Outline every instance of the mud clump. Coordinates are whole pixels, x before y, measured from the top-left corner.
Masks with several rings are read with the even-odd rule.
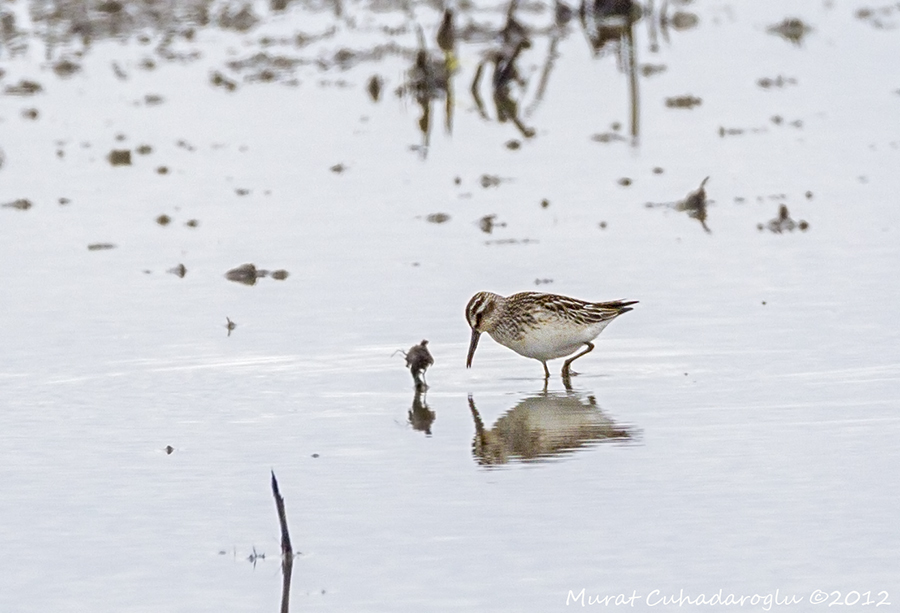
[[[505,227],[506,223],[496,221],[497,215],[495,214],[489,214],[491,215],[486,215],[479,219],[478,224],[481,231],[487,234],[491,234],[495,227]]]
[[[640,68],[641,75],[646,78],[659,74],[667,70],[667,66],[660,64],[642,64]]]
[[[682,31],[692,29],[698,25],[699,21],[698,16],[692,13],[684,11],[676,11],[669,20],[669,22],[673,28],[678,31]]]
[[[277,280],[285,280],[289,275],[288,271],[281,269],[270,272],[264,269],[258,269],[253,263],[247,263],[230,270],[224,275],[228,280],[248,285],[255,285],[257,279],[269,276]]]
[[[377,75],[374,75],[368,80],[366,90],[373,102],[378,102],[383,88],[383,81],[381,77]]]
[[[239,11],[232,13],[230,9],[224,9],[217,18],[218,24],[221,28],[235,30],[239,32],[245,32],[251,29],[259,22],[260,18],[256,16],[248,4]]]
[[[161,226],[165,226],[172,222],[171,217],[165,214],[161,214],[156,218],[155,222]]]
[[[131,166],[131,151],[127,149],[119,150],[114,149],[108,154],[107,159],[112,166]]]
[[[799,18],[785,18],[781,23],[771,26],[766,30],[771,34],[777,35],[791,42],[796,45],[801,45],[804,37],[813,30],[811,27],[805,23]]]
[[[430,223],[440,224],[445,223],[451,219],[451,215],[444,213],[435,213],[426,215],[425,220]]]
[[[168,270],[167,269],[167,273],[176,275],[180,278],[184,278],[187,272],[187,270],[183,263],[179,263],[178,265]]]
[[[237,83],[218,71],[214,71],[210,76],[210,83],[215,87],[219,87],[231,92],[237,90]]]
[[[4,208],[8,208],[25,211],[31,208],[33,204],[30,200],[26,199],[19,199],[0,205],[0,207]]]
[[[628,140],[623,136],[614,132],[606,132],[604,133],[596,133],[591,135],[590,139],[594,142],[602,143],[621,142]]]
[[[759,223],[757,227],[759,231],[763,231],[767,229],[771,232],[776,233],[793,232],[796,228],[804,232],[808,230],[809,226],[808,222],[804,220],[795,221],[790,216],[787,206],[783,204],[779,206],[779,212],[777,217],[771,220],[766,224]]]
[[[757,80],[757,85],[763,89],[782,88],[791,85],[796,85],[798,82],[796,78],[779,76],[772,78],[761,78]]]
[[[503,180],[501,177],[494,175],[490,175],[484,174],[480,177],[479,181],[482,187],[486,189],[492,187],[496,187],[500,185]]]
[[[645,206],[649,208],[662,207],[667,207],[679,211],[686,212],[688,216],[699,221],[705,232],[711,233],[711,229],[706,225],[708,201],[705,186],[710,177],[705,177],[697,189],[691,192],[683,199],[673,203],[658,203],[648,202]]]
[[[78,64],[66,58],[64,58],[54,64],[52,68],[56,75],[61,78],[66,78],[70,77],[81,70],[81,66]]]
[[[7,85],[4,89],[4,93],[7,95],[22,96],[28,96],[43,92],[43,87],[38,83],[33,81],[22,79],[17,84],[11,85]]]
[[[428,388],[425,378],[425,372],[430,366],[434,364],[434,360],[430,352],[427,347],[428,341],[423,339],[420,344],[412,346],[407,352],[401,352],[404,356],[406,360],[406,366],[410,371],[414,381],[415,388],[418,390],[423,390]]]
[[[666,107],[670,108],[691,109],[702,104],[702,99],[691,95],[687,95],[683,96],[679,96],[666,98],[665,103]]]

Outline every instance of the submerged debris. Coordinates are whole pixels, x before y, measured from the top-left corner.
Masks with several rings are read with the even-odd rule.
[[[179,263],[177,266],[172,268],[167,271],[168,273],[176,275],[180,278],[184,278],[186,274],[187,270],[183,263]]]
[[[245,4],[239,11],[233,12],[229,7],[222,10],[218,17],[218,25],[224,29],[230,29],[245,33],[259,22],[260,18],[256,16],[252,9],[250,4]]]
[[[426,221],[431,223],[440,224],[444,223],[450,220],[451,218],[449,214],[444,213],[435,213],[427,215],[425,218]]]
[[[767,30],[770,34],[775,34],[797,45],[802,44],[802,40],[805,35],[812,31],[812,28],[806,24],[799,18],[786,18],[780,23],[769,27]]]
[[[33,204],[30,200],[22,198],[0,205],[4,208],[11,208],[19,210],[27,210],[31,208]]]
[[[856,18],[869,23],[873,28],[884,30],[889,29],[893,29],[897,27],[897,21],[891,17],[896,17],[896,14],[900,14],[900,4],[888,4],[880,7],[870,8],[865,7],[857,10],[855,14]]]
[[[690,217],[699,221],[706,232],[711,234],[711,231],[706,224],[708,202],[705,190],[705,185],[709,178],[707,176],[701,183],[698,189],[691,192],[682,200],[672,203],[655,203],[649,202],[645,204],[648,208],[661,207],[665,207],[680,211],[686,212]]]
[[[505,227],[507,223],[500,222],[496,222],[497,214],[489,214],[491,215],[486,215],[480,219],[478,223],[479,227],[484,233],[491,234],[495,227]]]
[[[105,250],[114,249],[116,245],[109,243],[94,243],[87,246],[88,250],[93,251]]]
[[[591,135],[590,139],[595,142],[603,143],[618,142],[627,142],[627,138],[617,133],[613,132],[606,132],[604,133],[596,133]]]
[[[679,96],[666,98],[665,103],[666,107],[671,108],[677,108],[690,109],[701,104],[703,99],[690,95],[686,95],[684,96]]]
[[[225,276],[228,280],[245,284],[246,285],[254,285],[257,279],[269,276],[277,280],[285,280],[289,275],[288,270],[280,269],[271,272],[264,269],[258,269],[253,263],[247,263],[228,271]]]
[[[640,68],[641,75],[645,77],[650,77],[663,72],[667,70],[667,66],[660,64],[642,64]]]
[[[230,337],[232,331],[236,328],[237,324],[231,320],[226,315],[226,322],[227,336]]]
[[[758,230],[762,231],[766,229],[774,233],[792,232],[795,228],[805,232],[810,227],[806,220],[794,221],[790,216],[787,206],[783,204],[780,205],[778,217],[771,220],[766,224],[759,223],[757,226]]]
[[[668,22],[675,30],[682,31],[694,28],[699,24],[699,17],[693,13],[682,11],[676,11],[668,20]]]
[[[108,155],[107,158],[111,165],[114,166],[131,165],[131,151],[126,149],[124,150],[117,150],[113,149]]]
[[[43,87],[38,83],[30,80],[23,79],[14,85],[7,85],[4,89],[4,93],[8,95],[23,96],[29,96],[43,91]]]
[[[699,220],[706,233],[712,233],[706,224],[707,212],[707,198],[705,190],[705,185],[709,178],[707,176],[701,183],[698,189],[688,194],[686,198],[675,205],[676,210],[687,212],[690,217]]]
[[[210,83],[215,87],[220,87],[230,92],[237,89],[237,83],[223,74],[219,71],[214,71],[210,76]]]
[[[796,85],[798,81],[796,78],[779,76],[772,78],[761,78],[757,80],[757,85],[763,89],[778,88],[782,88],[788,85]]]
[[[482,187],[486,189],[486,188],[499,186],[503,180],[501,177],[494,175],[490,175],[484,174],[480,177],[479,181]]]
[[[264,271],[258,271],[254,264],[250,263],[247,263],[230,270],[224,275],[228,280],[241,283],[248,285],[254,285],[258,277],[265,276]]]
[[[521,244],[535,244],[539,242],[537,239],[526,238],[522,239],[508,238],[510,239],[501,239],[491,240],[485,241],[484,245],[498,245]]]
[[[367,83],[367,87],[366,89],[373,102],[379,102],[380,96],[383,86],[383,79],[378,75],[373,75]]]

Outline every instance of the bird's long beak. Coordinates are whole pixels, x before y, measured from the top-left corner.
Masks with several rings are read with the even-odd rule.
[[[472,333],[466,364],[467,368],[470,368],[471,366],[474,354],[477,347],[480,336],[481,333],[473,328]]]

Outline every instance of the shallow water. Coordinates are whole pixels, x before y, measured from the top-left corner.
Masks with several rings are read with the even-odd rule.
[[[279,533],[268,472],[278,475],[295,549],[292,610],[379,611],[551,611],[564,609],[569,591],[601,596],[661,594],[794,595],[804,603],[774,607],[808,611],[816,590],[900,597],[898,548],[900,339],[896,328],[900,119],[897,70],[900,10],[861,3],[696,2],[667,4],[668,28],[652,5],[633,27],[633,46],[592,55],[577,16],[563,32],[552,30],[553,12],[539,5],[518,7],[533,42],[517,61],[526,86],[510,85],[530,139],[510,122],[497,122],[488,70],[480,84],[485,120],[469,90],[490,36],[458,42],[450,134],[445,127],[445,91],[434,92],[426,149],[415,98],[397,96],[414,61],[419,23],[431,50],[440,15],[434,7],[290,4],[284,11],[253,5],[258,22],[244,32],[220,17],[184,36],[185,14],[150,19],[145,4],[92,13],[94,38],[66,37],[72,23],[42,21],[35,4],[0,4],[16,25],[0,39],[0,92],[26,78],[44,89],[32,95],[0,94],[0,205],[27,198],[31,208],[0,207],[0,251],[5,287],[0,297],[0,485],[0,611],[276,610],[280,597]],[[638,299],[638,308],[610,324],[566,391],[557,374],[544,391],[540,366],[483,338],[470,371],[464,365],[469,333],[462,309],[478,290],[555,292],[587,299]],[[425,337],[435,358],[426,395],[418,396],[398,354]],[[227,280],[224,273],[245,263],[290,274],[245,285]],[[459,12],[459,22],[503,27],[506,5]],[[797,44],[767,30],[792,16],[812,28]],[[775,233],[765,227],[783,205],[809,228]],[[263,52],[283,59],[268,77],[235,63]],[[708,176],[706,216],[676,206]],[[384,50],[344,68],[333,61],[339,50]],[[542,101],[535,98],[549,49],[557,52]],[[658,605],[657,609],[761,610],[744,606]],[[375,73],[385,82],[378,102],[365,89]],[[670,108],[666,98],[699,97],[694,108]],[[81,66],[68,77],[53,71],[63,57]],[[110,164],[109,153],[129,149],[131,166]],[[233,92],[210,82],[216,72],[237,84]],[[489,235],[479,225],[485,215],[496,215]],[[646,63],[666,70],[643,77]]]

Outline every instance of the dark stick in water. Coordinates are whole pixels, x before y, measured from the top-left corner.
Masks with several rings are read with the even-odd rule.
[[[282,539],[281,545],[282,551],[283,587],[282,593],[281,613],[288,613],[289,607],[289,599],[292,571],[293,557],[294,557],[287,524],[284,500],[280,494],[276,477],[272,471],[271,485],[276,504],[281,529]]]

